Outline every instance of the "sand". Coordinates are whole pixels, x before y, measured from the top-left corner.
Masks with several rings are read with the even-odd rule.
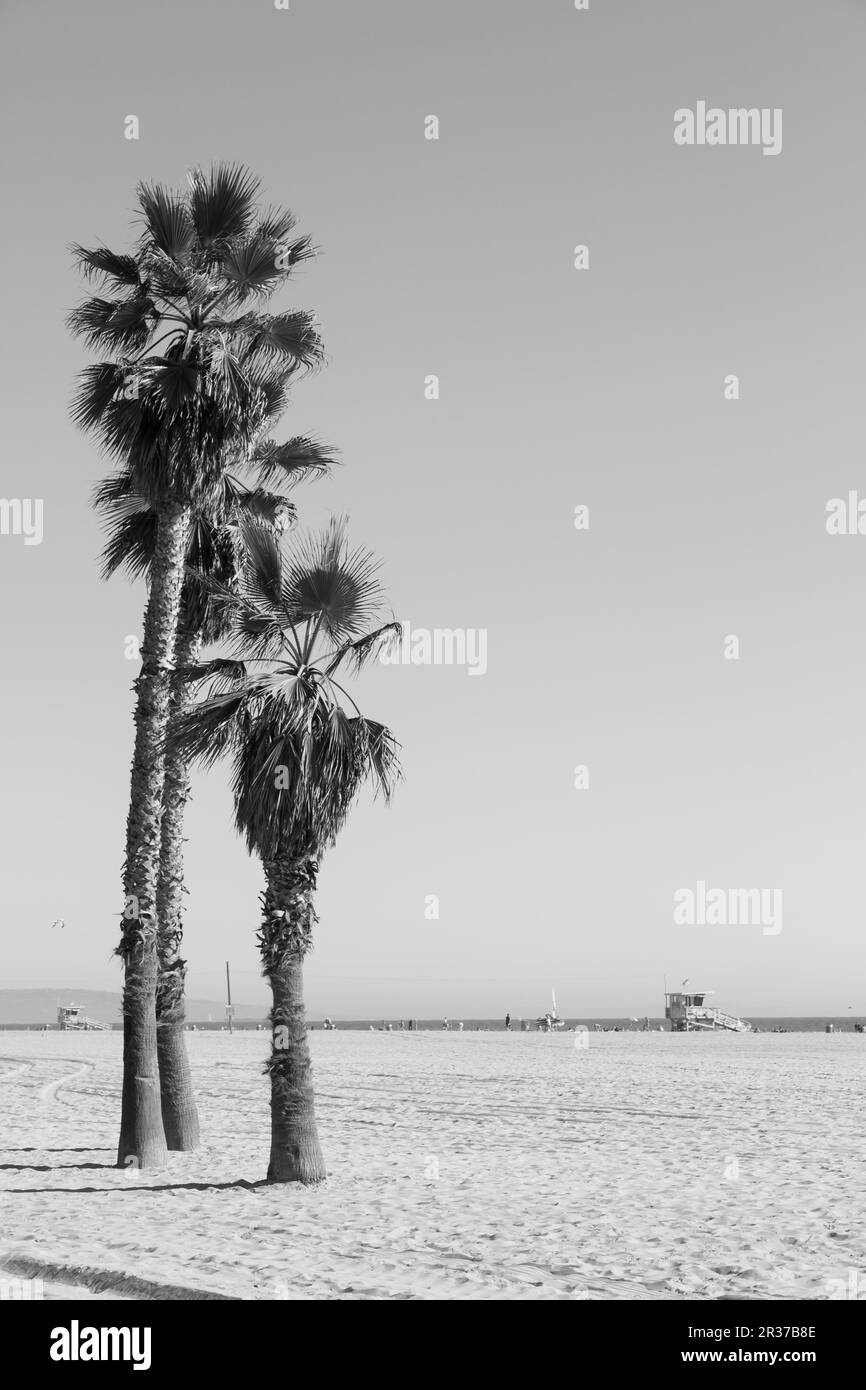
[[[824,1299],[866,1294],[866,1186],[863,1182],[863,1088],[866,1036],[817,1034],[757,1035],[591,1034],[586,1048],[575,1047],[575,1034],[315,1032],[311,1035],[319,1124],[330,1179],[319,1189],[264,1186],[269,1136],[268,1089],[260,1067],[269,1041],[263,1033],[196,1033],[188,1036],[201,1113],[204,1147],[156,1172],[126,1174],[113,1167],[119,1104],[121,1034],[0,1033],[0,1277],[42,1277],[49,1298],[73,1286],[82,1297],[271,1299]]]

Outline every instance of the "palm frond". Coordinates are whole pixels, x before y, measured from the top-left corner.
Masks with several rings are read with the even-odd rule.
[[[196,394],[202,369],[190,361],[177,360],[166,357],[154,357],[149,360],[151,364],[155,364],[157,368],[152,374],[152,382],[158,389],[169,411],[177,411],[179,407],[193,398]]]
[[[151,329],[150,319],[154,312],[153,302],[147,297],[139,297],[119,303],[94,297],[85,301],[67,316],[67,326],[73,334],[84,338],[88,346],[116,350],[123,348],[138,349],[147,342]]]
[[[332,468],[340,463],[335,450],[315,440],[297,435],[281,445],[270,439],[264,440],[255,446],[249,458],[249,464],[256,471],[259,481],[264,484],[279,480],[290,485],[311,476],[316,477],[327,476]]]
[[[221,333],[212,347],[209,366],[216,379],[216,384],[221,397],[226,401],[248,399],[251,394],[251,382],[239,356]]]
[[[96,510],[106,510],[136,495],[130,474],[126,470],[109,475],[95,486],[92,495],[92,504]],[[142,499],[136,498],[136,504],[140,503]]]
[[[107,410],[125,381],[125,367],[112,362],[102,362],[89,365],[80,372],[78,379],[80,384],[72,403],[71,414],[73,421],[84,430],[90,430],[98,426],[105,416]]]
[[[104,247],[88,249],[74,243],[71,249],[79,271],[89,280],[97,276],[112,280],[119,285],[138,288],[141,282],[138,263],[133,256],[115,253]]]
[[[237,298],[243,299],[253,294],[265,293],[274,288],[285,274],[285,269],[278,265],[278,245],[270,238],[258,234],[247,240],[232,243],[221,258],[220,269],[224,278],[233,285]]]
[[[172,261],[183,262],[194,249],[196,231],[187,205],[160,185],[142,182],[138,186],[137,193],[139,205],[147,231],[147,236],[156,248]]]
[[[275,242],[284,242],[294,230],[297,224],[297,218],[291,210],[280,208],[270,208],[261,215],[256,225],[255,231],[259,235]]]
[[[166,741],[167,751],[183,753],[189,760],[209,766],[216,762],[238,737],[243,725],[245,710],[245,697],[242,691],[217,694],[190,707],[172,722]]]
[[[198,167],[188,173],[190,214],[201,246],[208,249],[242,235],[253,220],[261,181],[241,164],[222,164],[213,166],[207,174]]]
[[[245,578],[255,596],[274,606],[279,605],[282,593],[282,558],[279,546],[272,532],[250,518],[245,518],[240,527],[247,558]]]
[[[248,678],[248,665],[243,661],[232,658],[215,658],[208,661],[185,667],[178,672],[188,684],[198,684],[204,682],[212,682],[214,686],[214,693],[228,693],[228,684],[234,686]],[[226,689],[220,689],[220,683],[226,683]]]
[[[322,344],[313,315],[302,310],[276,315],[259,315],[236,321],[234,330],[245,337],[252,353],[278,359],[288,359],[293,363],[310,369],[321,362],[323,354]]]
[[[285,618],[272,604],[260,601],[251,593],[248,584],[245,592],[240,592],[224,578],[188,567],[187,578],[199,585],[207,600],[207,619],[210,632],[217,638],[232,632],[245,652],[254,657],[269,655],[282,648]]]
[[[290,377],[296,369],[295,364],[290,364],[288,368],[280,373],[256,376],[256,388],[259,412],[263,427],[283,414],[288,404],[289,398],[288,387]]]
[[[260,487],[256,487],[245,492],[235,500],[232,521],[237,525],[249,520],[280,534],[295,524],[297,517],[297,509],[285,496]]]
[[[381,794],[386,802],[390,801],[397,784],[402,778],[402,771],[399,759],[399,745],[390,729],[379,723],[359,716],[351,722],[356,726],[361,763],[366,774],[367,768],[372,772],[376,794]]]
[[[331,675],[344,665],[350,665],[357,673],[370,661],[375,659],[384,651],[392,651],[402,638],[403,625],[400,621],[393,620],[355,640],[344,644],[339,650],[326,656],[323,670],[326,675]]]
[[[146,244],[140,255],[142,269],[150,293],[157,297],[165,298],[173,301],[185,297],[193,285],[197,283],[195,274],[188,263],[181,264],[155,244]]]
[[[299,264],[305,261],[314,259],[318,253],[309,235],[305,235],[288,242],[284,236],[276,236],[273,242],[277,267],[280,274],[286,276]]]
[[[100,557],[102,562],[101,577],[107,580],[122,568],[132,580],[148,575],[156,549],[158,518],[156,510],[144,506],[140,498],[129,499],[126,507],[118,505],[107,518],[105,524],[107,539]]]
[[[350,550],[345,536],[345,519],[334,519],[322,534],[301,538],[293,547],[284,569],[282,596],[286,611],[302,618],[320,619],[322,631],[336,647],[355,638],[380,610],[382,603],[382,588],[375,576],[380,564],[371,552],[361,548]]]

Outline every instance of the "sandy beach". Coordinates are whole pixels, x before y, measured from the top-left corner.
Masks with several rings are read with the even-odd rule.
[[[8,1032],[0,1036],[0,1277],[43,1278],[46,1296],[153,1298],[311,1299],[829,1299],[858,1271],[860,1296],[866,1299],[866,1193],[862,1179],[862,1089],[866,1039],[855,1035],[601,1034],[576,1048],[574,1034],[315,1032],[311,1036],[319,1125],[330,1178],[318,1189],[264,1186],[269,1131],[268,1086],[260,1071],[269,1040],[263,1033],[196,1033],[188,1036],[205,1140],[199,1152],[173,1155],[165,1171],[127,1174],[113,1167],[119,1102],[121,1034]]]

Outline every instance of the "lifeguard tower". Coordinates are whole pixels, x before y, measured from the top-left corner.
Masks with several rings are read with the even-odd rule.
[[[714,992],[708,990],[688,991],[665,992],[665,1018],[671,1021],[671,1031],[683,1032],[694,1031],[718,1031],[750,1032],[753,1028],[748,1021],[705,1004],[706,996]]]
[[[85,1016],[81,1007],[73,1004],[68,1006],[58,1006],[57,1013],[57,1022],[61,1031],[76,1031],[107,1030],[111,1026]]]

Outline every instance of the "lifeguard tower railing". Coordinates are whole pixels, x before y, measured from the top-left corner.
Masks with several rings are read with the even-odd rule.
[[[57,1022],[61,1031],[90,1031],[95,1030],[106,1031],[110,1030],[111,1025],[91,1018],[85,1015],[80,1006],[69,1005],[71,1006],[58,1006],[57,1015]]]

